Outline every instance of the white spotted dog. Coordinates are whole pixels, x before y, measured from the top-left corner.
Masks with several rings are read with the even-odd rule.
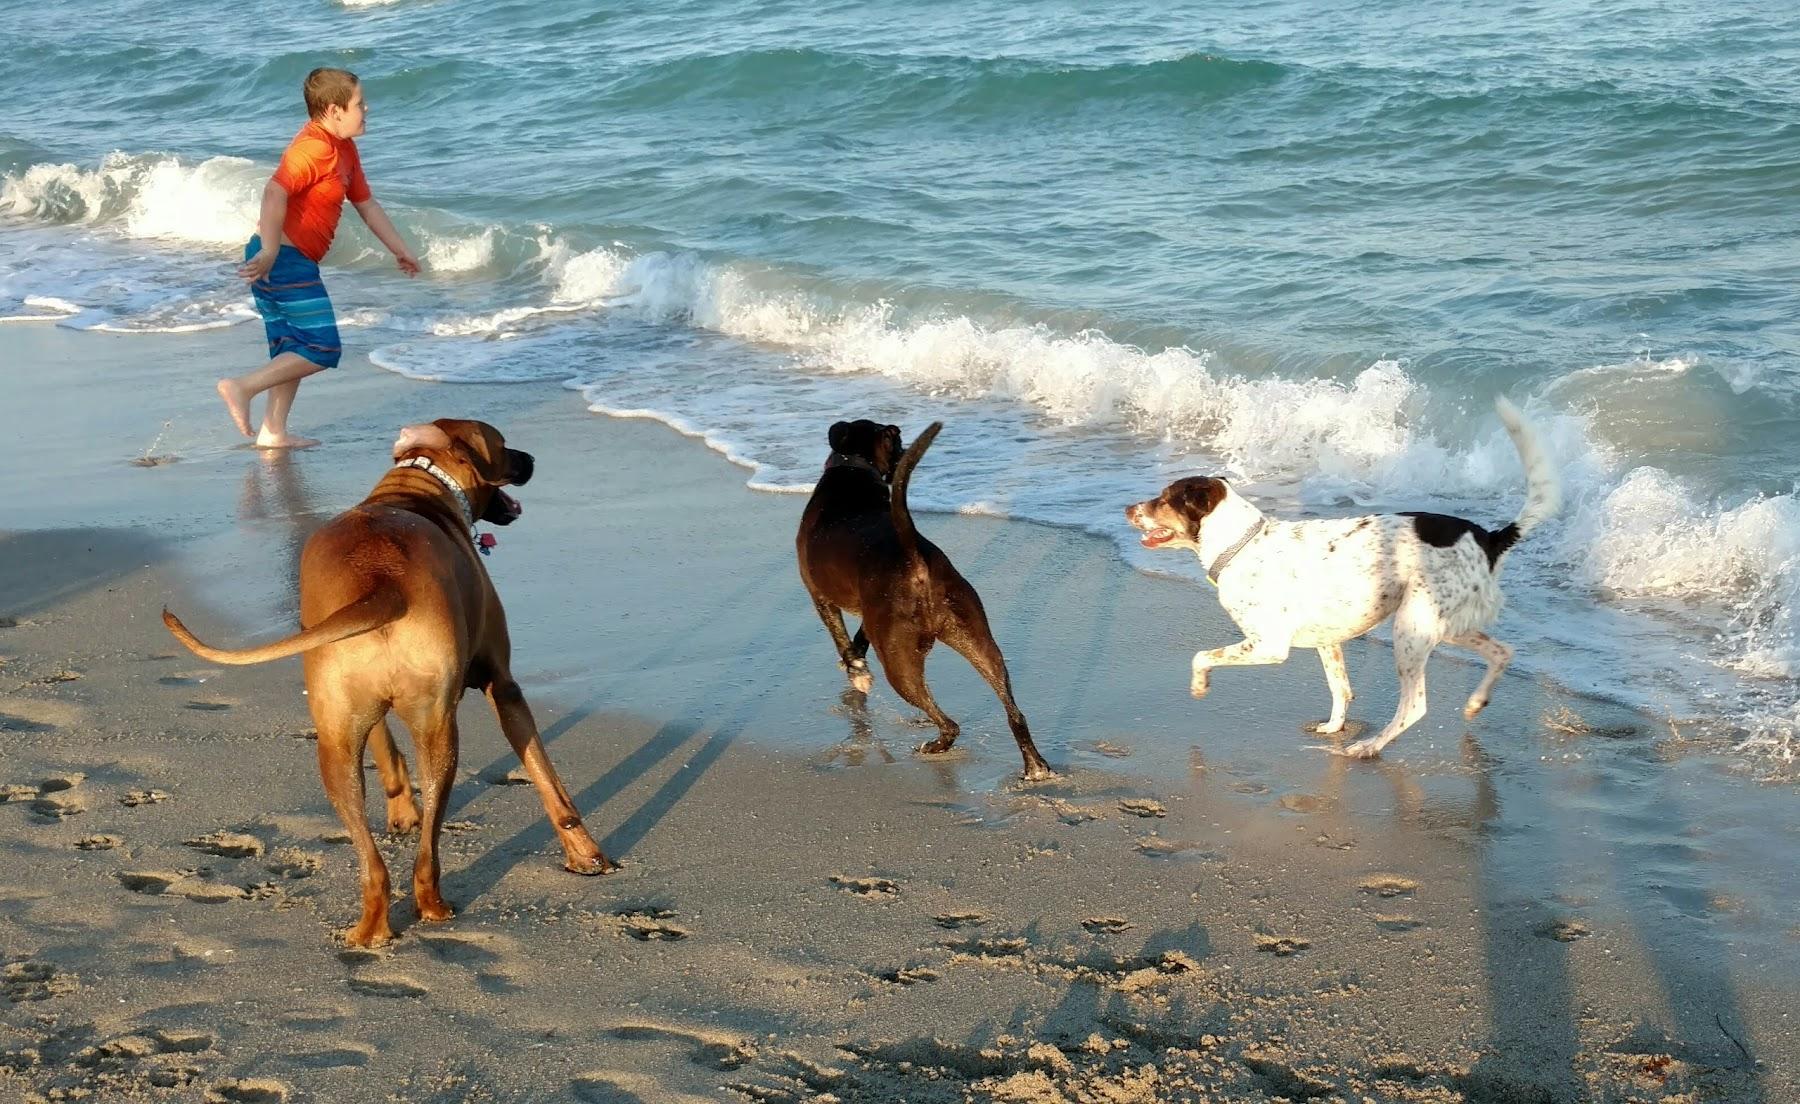
[[[1560,482],[1536,435],[1511,403],[1499,397],[1495,409],[1522,459],[1527,481],[1525,506],[1516,521],[1492,533],[1470,521],[1438,514],[1410,513],[1292,522],[1270,519],[1221,479],[1194,476],[1171,483],[1157,498],[1127,507],[1126,519],[1142,531],[1145,548],[1193,548],[1217,588],[1220,604],[1246,635],[1240,644],[1198,652],[1192,660],[1192,694],[1205,696],[1212,667],[1283,663],[1294,646],[1318,649],[1332,697],[1331,718],[1316,728],[1321,735],[1342,732],[1351,692],[1340,644],[1364,634],[1390,616],[1400,691],[1398,711],[1381,733],[1343,747],[1342,754],[1373,758],[1426,712],[1425,662],[1435,645],[1445,643],[1475,652],[1487,661],[1487,673],[1463,708],[1470,719],[1488,704],[1490,692],[1514,653],[1510,647],[1481,631],[1495,620],[1503,603],[1497,577],[1502,556],[1515,543],[1556,512],[1560,504]]]

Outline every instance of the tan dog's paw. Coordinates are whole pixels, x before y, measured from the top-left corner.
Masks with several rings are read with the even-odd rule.
[[[1190,694],[1197,699],[1203,699],[1210,690],[1210,677],[1204,673],[1196,673],[1192,679],[1190,685]]]
[[[455,916],[455,909],[435,893],[425,895],[416,895],[415,901],[419,918],[423,921],[435,923],[446,922]]]
[[[1472,720],[1489,704],[1487,699],[1472,696],[1464,706],[1463,713],[1465,720]]]
[[[866,695],[872,690],[873,684],[872,673],[865,668],[850,672],[850,683],[853,689]]]
[[[564,867],[569,872],[585,876],[594,876],[608,874],[618,870],[618,864],[612,862],[603,854],[598,854],[592,857],[578,856],[566,856]]]
[[[420,812],[410,795],[403,798],[397,798],[387,801],[387,828],[389,833],[397,835],[406,835],[417,831],[421,821]]]
[[[394,935],[384,915],[379,923],[375,924],[360,923],[356,926],[342,931],[341,937],[344,943],[351,947],[364,948],[384,946],[394,941]]]

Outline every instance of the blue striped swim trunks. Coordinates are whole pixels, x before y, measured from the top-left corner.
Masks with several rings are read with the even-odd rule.
[[[341,359],[341,343],[331,302],[324,288],[318,264],[290,245],[282,244],[270,273],[251,285],[254,301],[265,326],[270,358],[290,351],[323,368],[335,367]],[[246,261],[261,250],[260,235],[253,235],[245,248]]]

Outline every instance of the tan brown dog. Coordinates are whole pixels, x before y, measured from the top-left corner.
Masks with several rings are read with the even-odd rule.
[[[396,463],[361,503],[327,523],[307,541],[300,563],[300,634],[260,647],[228,652],[202,643],[166,608],[162,618],[172,634],[197,655],[221,664],[253,664],[302,653],[323,786],[360,854],[363,907],[360,921],[344,935],[350,945],[365,946],[391,940],[389,878],[365,817],[362,753],[367,740],[384,784],[390,829],[402,833],[420,824],[405,764],[384,718],[393,709],[408,726],[419,758],[423,824],[413,879],[415,904],[422,920],[443,922],[454,914],[440,894],[437,842],[458,760],[456,709],[466,687],[485,691],[507,739],[521,759],[564,846],[567,870],[598,875],[614,868],[586,829],[543,748],[533,716],[510,670],[510,644],[504,611],[472,539],[475,520],[510,525],[522,509],[500,486],[528,482],[534,467],[531,455],[506,447],[501,433],[483,422],[444,419],[403,429],[392,451]]]

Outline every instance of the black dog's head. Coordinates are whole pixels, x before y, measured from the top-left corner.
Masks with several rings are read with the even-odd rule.
[[[882,480],[892,482],[894,469],[904,450],[900,427],[893,425],[886,425],[865,419],[849,422],[837,422],[830,428],[828,439],[835,456],[865,461]]]
[[[396,460],[423,454],[454,477],[467,489],[476,519],[498,525],[509,525],[522,515],[522,505],[500,488],[505,485],[523,485],[531,479],[535,466],[532,454],[507,447],[501,432],[484,422],[470,420],[440,419],[433,422],[405,427],[394,445],[393,455]]]
[[[1127,507],[1125,513],[1129,523],[1143,531],[1142,544],[1150,548],[1177,547],[1198,547],[1201,530],[1205,520],[1227,496],[1227,486],[1223,480],[1209,477],[1189,477],[1172,482],[1156,498]]]

